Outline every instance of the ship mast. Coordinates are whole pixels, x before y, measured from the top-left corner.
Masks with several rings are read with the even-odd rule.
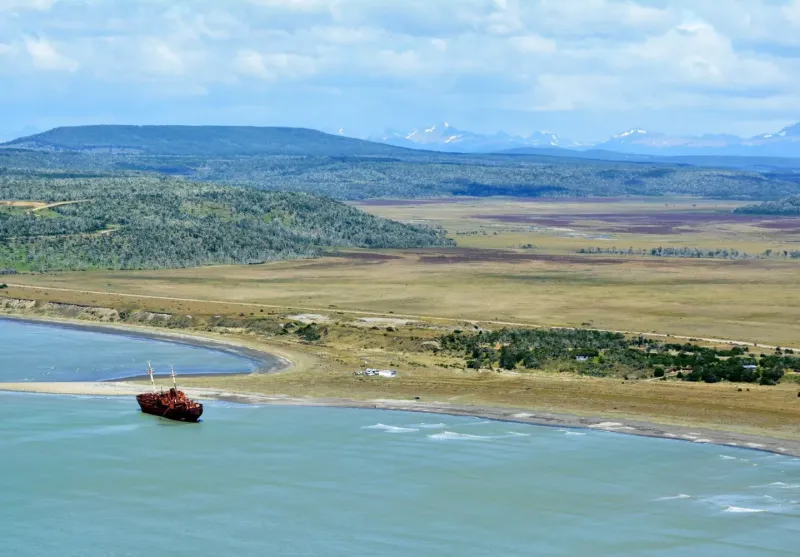
[[[174,368],[171,364],[170,369],[171,367],[171,376],[175,390],[177,393],[176,375],[174,369]]]
[[[148,361],[148,366],[147,371],[151,381],[153,394],[154,393],[156,392],[156,387],[154,381],[154,370],[152,369],[150,361]]]

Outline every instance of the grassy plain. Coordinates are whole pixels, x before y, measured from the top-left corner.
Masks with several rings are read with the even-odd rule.
[[[455,249],[348,251],[318,259],[245,266],[224,266],[152,271],[102,271],[8,276],[3,296],[82,305],[192,315],[198,323],[216,315],[247,319],[314,320],[330,329],[323,342],[306,344],[292,335],[253,335],[234,328],[223,332],[269,348],[308,355],[302,366],[282,374],[187,379],[191,385],[275,394],[362,399],[387,398],[435,400],[454,403],[511,407],[644,419],[661,423],[690,424],[799,439],[797,385],[787,382],[777,387],[714,385],[590,378],[555,371],[519,374],[463,371],[461,363],[434,356],[424,345],[446,330],[473,326],[498,327],[500,322],[534,325],[575,326],[800,346],[800,260],[728,260],[660,258],[577,254],[576,249],[599,246],[735,248],[755,255],[766,249],[799,249],[800,235],[790,220],[757,217],[731,218],[730,211],[737,203],[681,198],[655,200],[538,201],[506,199],[364,203],[361,207],[376,214],[407,221],[442,224],[461,245]],[[352,375],[353,370],[365,365],[397,368],[402,376],[389,382]]]

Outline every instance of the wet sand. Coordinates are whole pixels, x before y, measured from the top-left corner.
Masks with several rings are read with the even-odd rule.
[[[553,427],[578,428],[669,439],[687,442],[723,445],[800,457],[800,441],[688,426],[676,426],[619,418],[596,417],[500,407],[459,405],[435,401],[378,399],[374,400],[358,400],[339,398],[294,397],[283,395],[268,395],[212,389],[189,388],[184,390],[190,397],[205,400],[219,400],[244,404],[300,405],[393,410],[475,417]],[[179,342],[226,352],[250,358],[264,365],[258,373],[289,370],[294,366],[287,355],[279,355],[245,345],[243,341],[225,340],[138,326],[89,323],[79,323],[59,319],[0,316],[0,319],[15,319],[23,322],[54,325],[82,330],[141,337],[172,342]],[[134,396],[148,387],[122,380],[102,382],[42,382],[0,383],[0,391],[83,396]]]
[[[293,397],[284,395],[267,395],[211,389],[190,388],[185,390],[188,396],[202,400],[218,400],[243,404],[302,406],[319,406],[364,409],[378,409],[473,417],[551,427],[587,429],[705,444],[711,444],[763,451],[791,456],[800,457],[800,441],[788,440],[702,428],[673,426],[616,418],[588,417],[566,414],[519,409],[462,405],[457,405],[435,401],[411,401],[380,399],[363,401],[338,398]],[[111,396],[134,396],[148,387],[128,382],[64,382],[58,383],[0,383],[0,390],[19,392],[59,395]]]

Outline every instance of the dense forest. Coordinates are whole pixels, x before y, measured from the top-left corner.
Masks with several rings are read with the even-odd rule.
[[[103,268],[126,269],[192,266],[229,263],[256,263],[270,260],[319,255],[325,247],[354,247],[381,248],[453,245],[442,230],[404,224],[372,216],[336,201],[302,193],[281,193],[194,182],[164,176],[132,173],[122,174],[83,173],[52,171],[16,171],[0,170],[0,200],[16,202],[0,204],[0,269],[45,270]]]
[[[773,201],[769,201],[755,205],[750,205],[738,208],[734,211],[738,213],[751,214],[778,215],[793,216],[800,216],[800,195],[795,195],[782,199]]]
[[[78,172],[142,171],[273,191],[297,191],[350,200],[383,197],[406,198],[448,196],[491,196],[562,197],[687,194],[709,197],[751,200],[776,199],[800,193],[800,182],[753,171],[707,168],[682,164],[593,160],[543,155],[465,155],[415,151],[305,130],[286,128],[212,128],[109,126],[89,126],[78,128],[62,128],[6,144],[0,151],[0,168],[34,168],[67,169]]]
[[[91,125],[57,128],[32,136],[21,138],[2,144],[7,147],[33,150],[56,151],[66,151],[80,153],[175,155],[212,157],[286,155],[321,156],[333,154],[342,155],[380,155],[409,153],[408,149],[330,134],[307,128],[236,126],[174,126]]]
[[[747,348],[738,346],[723,350],[699,346],[691,343],[680,344],[666,343],[641,337],[631,339],[619,333],[582,329],[503,329],[496,331],[481,331],[474,333],[455,332],[440,337],[440,351],[463,357],[467,367],[475,369],[500,368],[508,370],[550,368],[596,376],[608,376],[631,373],[652,377],[671,377],[687,381],[717,382],[722,380],[773,385],[780,381],[786,371],[800,372],[800,357],[795,356],[791,350],[776,349],[776,354],[750,355]]]
[[[577,249],[576,253],[588,254],[623,255],[659,257],[690,258],[717,259],[737,260],[742,259],[800,259],[800,250],[769,249],[755,255],[742,252],[734,248],[709,248],[687,247],[660,247],[635,249],[631,247],[627,248],[621,248],[613,247],[609,248],[595,247]]]

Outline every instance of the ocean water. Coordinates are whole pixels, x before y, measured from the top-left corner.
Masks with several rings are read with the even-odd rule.
[[[57,326],[26,323],[0,318],[0,382],[45,381],[97,381],[146,375],[147,362],[151,361],[157,376],[169,375],[169,366],[173,364],[179,376],[183,374],[251,372],[258,367],[257,363],[247,358],[223,351],[207,349],[187,344],[151,340],[143,337],[94,332]]]
[[[727,556],[796,555],[800,524],[800,459],[748,450],[587,430],[570,430],[456,417],[372,410],[255,406],[208,401],[201,424],[175,423],[139,413],[134,399],[0,393],[0,555],[82,557],[174,555],[215,556],[494,556]]]

